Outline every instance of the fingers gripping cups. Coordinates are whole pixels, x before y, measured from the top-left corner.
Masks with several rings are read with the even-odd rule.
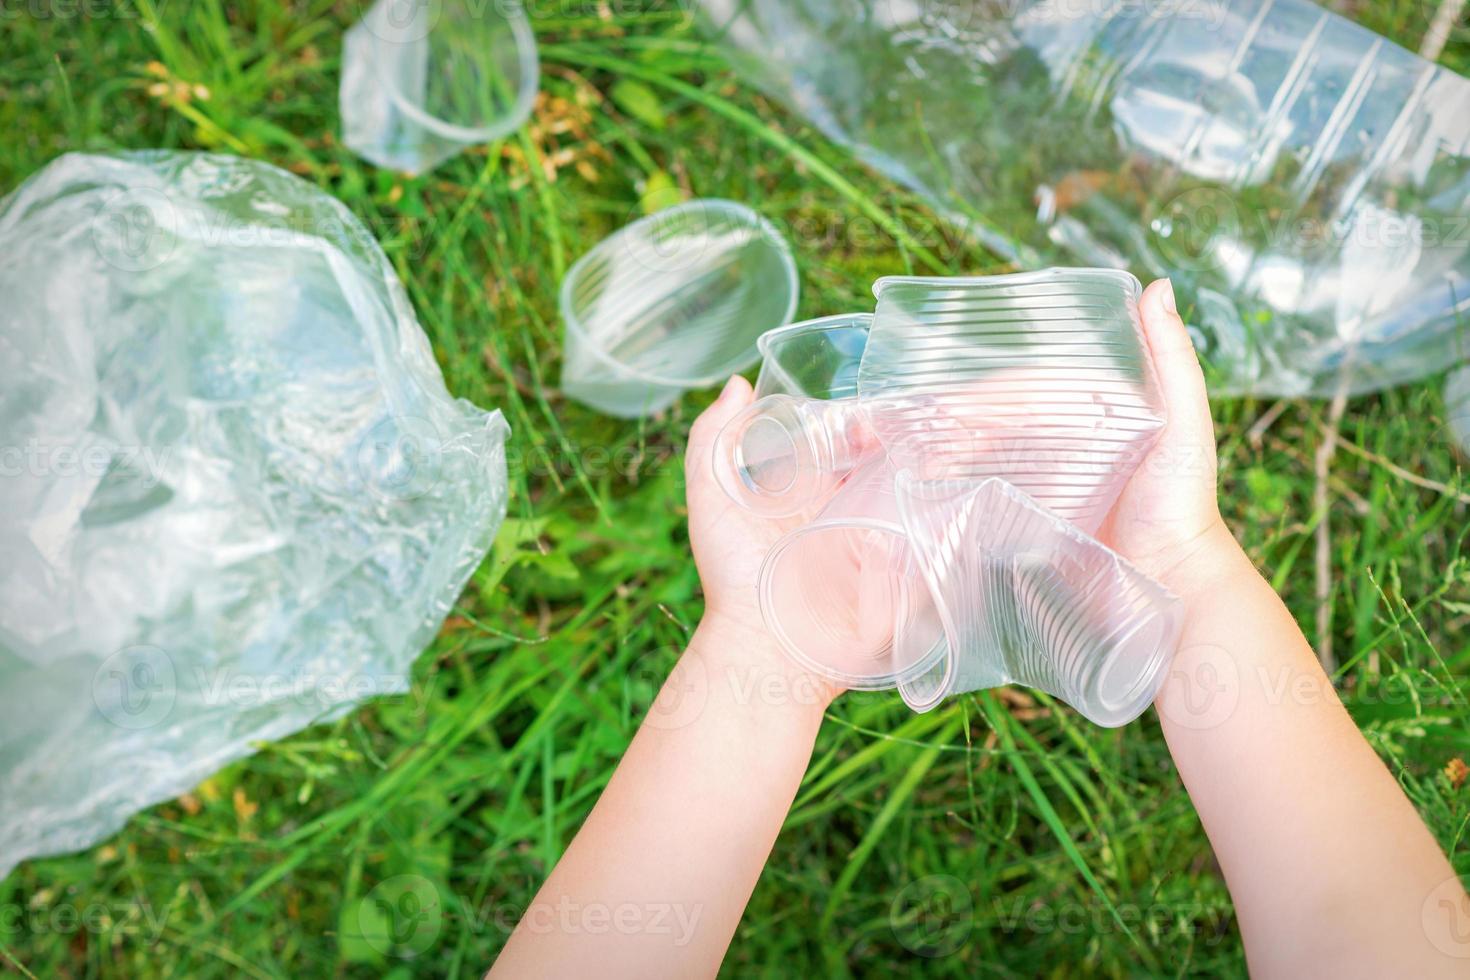
[[[1164,426],[1162,399],[1137,317],[1141,285],[1129,273],[1098,269],[1052,269],[1044,272],[970,279],[884,278],[876,283],[877,308],[859,375],[860,398],[876,435],[899,467],[933,479],[1005,479],[1086,532],[1096,530]]]
[[[425,172],[469,146],[490,142],[518,129],[529,117],[539,86],[539,61],[530,24],[519,3],[473,3],[466,0],[378,0],[345,35],[340,100],[344,145],[378,166],[416,173]]]
[[[797,270],[789,247],[770,223],[742,204],[718,200],[697,200],[660,211],[628,226],[604,240],[572,266],[561,286],[560,304],[566,335],[561,385],[566,395],[613,416],[636,418],[671,405],[686,389],[711,385],[748,366],[757,357],[757,338],[789,320],[798,300]]]
[[[795,661],[852,689],[897,688],[912,708],[927,711],[949,695],[1017,682],[1048,691],[1102,726],[1125,725],[1151,704],[1171,661],[1181,628],[1177,599],[1092,537],[1166,423],[1163,402],[1139,322],[1140,284],[1126,272],[1080,269],[975,279],[888,278],[877,282],[877,314],[827,318],[773,330],[758,342],[764,360],[754,402],[725,426],[714,446],[716,476],[728,495],[749,510],[772,518],[806,514],[831,495],[814,520],[778,541],[761,570],[759,594],[766,623]]]
[[[945,654],[936,632],[934,645],[921,651],[917,642],[905,642],[901,658],[896,652],[895,634],[907,634],[911,622],[936,622],[927,590],[914,565],[908,539],[900,520],[894,490],[894,472],[886,460],[878,457],[853,473],[813,521],[780,539],[768,555],[760,572],[759,595],[764,620],[789,654],[800,665],[855,689],[892,689],[901,678],[926,672]]]
[[[909,556],[931,593],[930,607],[940,623],[948,656],[931,662],[929,671],[898,679],[899,691],[912,707],[926,711],[947,695],[1015,682],[1038,688],[1064,700],[1099,726],[1117,727],[1137,718],[1152,702],[1168,671],[1182,624],[1179,600],[1115,553],[1004,481],[922,481],[907,472],[897,475],[895,499],[911,551]],[[920,619],[909,637],[901,633],[895,640],[895,659],[911,658],[913,650],[934,645],[932,622]]]

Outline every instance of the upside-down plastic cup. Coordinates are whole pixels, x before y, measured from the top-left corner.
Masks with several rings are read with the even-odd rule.
[[[776,394],[826,400],[855,397],[858,391],[858,373],[873,316],[868,313],[850,313],[829,316],[780,327],[763,334],[758,341],[762,364],[755,388],[756,399]]]
[[[1111,550],[1004,481],[921,481],[906,471],[896,477],[896,501],[912,559],[932,598],[922,615],[897,632],[892,655],[896,663],[928,662],[929,669],[896,679],[903,698],[917,710],[927,710],[951,694],[1019,682],[1059,697],[1099,726],[1117,727],[1137,718],[1155,698],[1175,653],[1182,623],[1179,600]],[[936,647],[946,650],[945,657],[924,659]]]
[[[893,468],[880,456],[853,473],[813,521],[783,537],[770,551],[760,572],[759,595],[763,619],[794,662],[853,689],[891,689],[903,679],[927,673],[945,656],[941,635],[931,630],[927,634],[935,643],[926,650],[914,642],[905,643],[901,654],[895,647],[895,635],[907,631],[911,622],[935,622],[928,592],[916,566],[897,510]]]
[[[1097,269],[1051,269],[1043,272],[980,278],[887,277],[876,282],[877,307],[859,373],[859,396],[873,431],[900,469],[910,469],[929,479],[1005,479],[1084,531],[1096,531],[1164,426],[1163,403],[1138,316],[1139,281],[1127,272]]]
[[[574,264],[561,285],[560,306],[566,333],[561,387],[568,396],[608,414],[628,418],[644,416],[671,405],[685,390],[712,385],[749,366],[758,356],[757,338],[789,320],[798,300],[797,270],[789,247],[769,221],[737,202],[710,199],[687,202],[650,215],[606,238]]]
[[[529,117],[539,86],[539,63],[534,36],[524,11],[518,3],[475,2],[471,0],[378,0],[344,38],[342,82],[339,95],[344,145],[378,166],[416,173],[425,172],[469,146],[487,143],[518,129]]]

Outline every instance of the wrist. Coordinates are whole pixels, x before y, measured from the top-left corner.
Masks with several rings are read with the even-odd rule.
[[[712,699],[729,704],[738,711],[765,719],[791,719],[818,725],[828,706],[841,690],[836,684],[797,665],[784,651],[763,625],[710,609],[697,627],[685,655],[698,663]]]
[[[1221,588],[1249,578],[1258,578],[1259,574],[1252,563],[1221,518],[1217,517],[1197,534],[1134,564],[1188,604],[1218,592]]]

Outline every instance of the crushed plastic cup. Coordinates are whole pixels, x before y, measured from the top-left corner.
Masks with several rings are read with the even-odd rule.
[[[826,400],[855,397],[858,389],[858,372],[873,317],[870,313],[850,313],[829,316],[784,326],[763,334],[758,341],[762,364],[755,388],[756,399],[778,394]]]
[[[1164,426],[1163,402],[1138,318],[1139,281],[1127,272],[1099,269],[1053,269],[1040,272],[977,278],[887,277],[876,282],[877,307],[859,374],[860,398],[873,431],[900,469],[909,469],[925,479],[1004,479],[1088,533],[1097,529]]]
[[[928,594],[913,559],[894,493],[894,471],[886,458],[878,457],[854,472],[812,521],[781,538],[769,553],[760,571],[759,596],[764,621],[795,663],[856,690],[892,689],[903,678],[926,673],[946,654],[941,643],[922,651],[915,642],[905,643],[900,656],[893,639],[913,622],[934,622]]]
[[[561,387],[567,396],[613,416],[632,418],[648,415],[672,404],[685,390],[714,385],[749,366],[758,357],[757,338],[790,320],[797,304],[799,287],[794,257],[778,230],[747,206],[727,200],[705,199],[688,202],[649,215],[605,239],[575,263],[561,285],[560,306],[566,332]]]
[[[923,614],[897,631],[891,656],[898,663],[916,663],[935,648],[947,651],[923,673],[899,676],[896,684],[909,706],[926,711],[948,695],[1014,683],[1035,687],[1059,698],[1102,727],[1118,727],[1135,719],[1152,703],[1167,674],[1182,627],[1180,600],[1112,551],[1004,481],[923,481],[906,471],[896,476],[895,496],[911,559],[932,595],[930,604],[914,604]]]
[[[528,119],[539,87],[539,62],[534,36],[523,8],[517,3],[473,2],[469,0],[378,0],[345,35],[340,100],[344,145],[377,166],[415,173],[426,172],[469,146],[488,143],[516,130]]]

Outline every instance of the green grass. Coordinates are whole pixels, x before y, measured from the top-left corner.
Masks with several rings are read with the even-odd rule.
[[[685,535],[680,464],[688,424],[711,395],[696,392],[662,417],[637,424],[606,419],[560,398],[556,285],[570,261],[650,203],[693,194],[747,200],[791,232],[802,274],[802,316],[864,307],[875,275],[919,270],[984,273],[1000,263],[947,233],[920,201],[878,178],[722,69],[676,7],[616,5],[609,20],[592,3],[539,17],[545,96],[529,133],[461,156],[422,180],[376,171],[337,145],[336,91],[341,32],[360,12],[354,3],[131,0],[117,5],[36,3],[5,5],[0,91],[0,190],[7,190],[62,151],[162,146],[247,152],[293,170],[339,197],[375,231],[408,289],[454,393],[504,411],[513,429],[510,516],[494,551],[414,674],[415,690],[263,749],[182,798],[140,814],[115,838],[88,852],[26,863],[0,885],[0,964],[39,976],[477,976],[493,959],[518,914],[591,807],[702,607]],[[1152,716],[1117,732],[1098,729],[1042,696],[1018,692],[964,697],[917,717],[890,694],[848,694],[830,710],[806,781],[725,963],[728,974],[1218,976],[1244,971],[1228,895]],[[1350,402],[1331,479],[1332,626],[1346,702],[1462,872],[1470,871],[1470,786],[1453,787],[1444,765],[1470,753],[1464,678],[1470,663],[1470,485],[1443,437],[1438,379]],[[1256,440],[1250,430],[1275,405],[1245,400],[1217,402],[1224,508],[1232,526],[1314,640],[1313,538],[1312,461],[1327,406],[1292,402]],[[436,918],[386,954],[353,933],[373,915],[368,893],[426,881]],[[904,948],[918,930],[894,899],[938,893],[958,903],[929,960]],[[1413,48],[1428,19],[1427,4],[1357,4],[1354,15]],[[1462,28],[1444,60],[1470,69],[1470,45]],[[155,87],[176,80],[208,88],[182,102]]]

